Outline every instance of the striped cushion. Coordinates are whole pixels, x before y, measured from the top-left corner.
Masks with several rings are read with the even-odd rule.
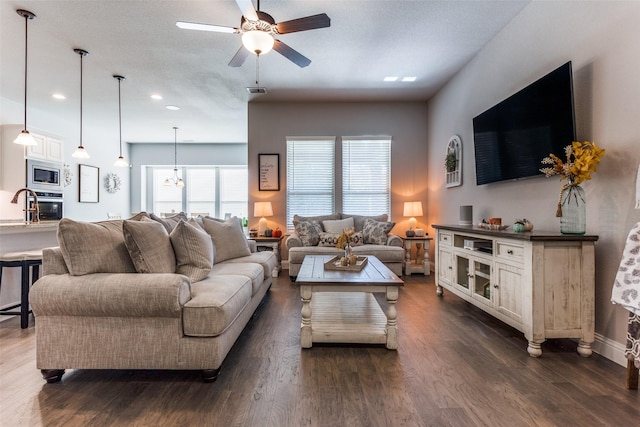
[[[214,250],[213,243],[209,235],[197,227],[184,221],[180,221],[173,230],[170,235],[170,239],[174,250],[177,266],[176,273],[185,275],[189,277],[193,283],[204,279],[209,274],[214,262]]]

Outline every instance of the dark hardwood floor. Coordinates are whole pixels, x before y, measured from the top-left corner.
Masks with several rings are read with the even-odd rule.
[[[17,318],[0,323],[0,426],[457,426],[631,426],[640,423],[640,392],[625,389],[625,369],[595,353],[586,360],[577,354],[572,340],[555,340],[543,343],[543,357],[536,359],[529,357],[523,335],[451,294],[436,297],[433,277],[409,276],[398,300],[399,351],[390,351],[381,346],[357,346],[319,345],[303,350],[299,346],[300,306],[298,287],[290,283],[285,271],[275,283],[224,363],[218,381],[208,384],[200,381],[200,372],[170,371],[120,371],[68,370],[60,384],[45,384],[35,366],[35,327],[21,331]]]

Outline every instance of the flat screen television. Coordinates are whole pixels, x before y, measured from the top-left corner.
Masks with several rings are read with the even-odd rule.
[[[491,108],[477,116],[473,120],[474,144],[477,185],[536,176],[543,176],[540,171],[542,159],[552,153],[563,157],[564,147],[575,141],[575,123],[571,61],[563,65]]]

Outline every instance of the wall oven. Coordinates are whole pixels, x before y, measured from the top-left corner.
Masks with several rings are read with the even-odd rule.
[[[63,188],[62,181],[62,165],[57,163],[47,162],[30,159],[26,159],[26,164],[27,178],[26,187],[36,191],[62,193]]]
[[[63,219],[63,194],[56,192],[49,192],[35,191],[37,196],[39,211],[39,217],[40,221],[57,221]],[[27,209],[35,208],[35,201],[32,195],[27,195]],[[35,221],[35,213],[27,212],[28,220]]]

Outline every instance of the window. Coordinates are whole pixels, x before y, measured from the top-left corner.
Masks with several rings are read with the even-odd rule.
[[[189,216],[207,215],[219,218],[223,218],[229,214],[240,218],[248,216],[248,170],[246,166],[230,167],[204,167],[191,166],[187,167],[178,167],[178,176],[183,177],[185,184],[184,188],[179,188],[174,185],[164,186],[165,180],[174,176],[174,170],[166,167],[150,167],[152,179],[151,185],[147,187],[149,198],[149,204],[156,215],[184,212]]]
[[[341,202],[340,212],[367,215],[390,214],[391,168],[391,137],[342,137],[342,154],[341,175],[336,177],[336,164],[335,137],[287,138],[287,230],[293,230],[293,216],[297,214],[303,216],[325,215],[337,212],[336,201]]]
[[[391,147],[391,137],[342,137],[342,212],[366,215],[376,215],[390,212],[390,195],[391,165],[390,161]]]
[[[293,229],[293,218],[294,214],[303,215],[315,215],[330,214],[335,212],[335,137],[297,138],[287,138],[287,205],[286,210],[288,231]]]

